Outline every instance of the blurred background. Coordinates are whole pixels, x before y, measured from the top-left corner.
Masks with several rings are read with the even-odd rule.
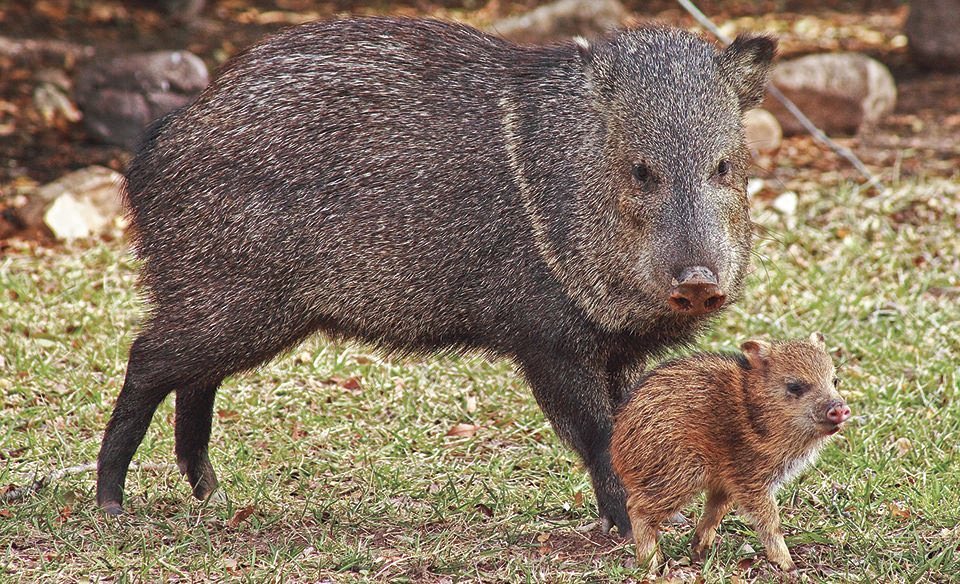
[[[654,21],[701,30],[698,24],[676,1],[562,0],[553,3],[501,0],[312,1],[308,0],[165,0],[155,2],[107,0],[43,0],[32,2],[4,0],[0,2],[0,241],[11,237],[39,241],[116,235],[119,208],[103,190],[122,171],[140,133],[150,120],[193,99],[225,59],[276,29],[311,20],[361,15],[427,16],[462,21],[524,43],[559,42],[576,34],[591,36],[610,28]],[[739,31],[766,31],[780,38],[780,64],[773,80],[820,128],[857,154],[877,177],[892,180],[915,176],[953,176],[960,156],[960,0],[796,0],[742,1],[704,0],[698,7],[729,36]],[[864,177],[833,150],[817,143],[776,100],[768,99],[765,112],[754,112],[748,119],[748,134],[757,162],[750,194],[773,201],[781,193],[815,183],[822,187]],[[87,171],[66,177],[67,184],[39,189],[75,170]],[[58,197],[71,188],[74,199],[56,209]],[[778,204],[793,205],[790,196]]]

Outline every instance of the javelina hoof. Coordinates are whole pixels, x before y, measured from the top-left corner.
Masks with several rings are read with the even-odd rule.
[[[220,498],[213,497],[218,492],[219,484],[214,470],[207,456],[205,452],[192,461],[181,460],[177,463],[182,476],[186,476],[191,486],[194,497],[200,501],[225,502],[225,497],[220,491]]]
[[[100,506],[102,510],[106,515],[111,516],[118,516],[123,514],[122,506],[119,502],[113,501],[102,503],[101,502]]]

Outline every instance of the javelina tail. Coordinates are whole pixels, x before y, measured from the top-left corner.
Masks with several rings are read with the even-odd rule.
[[[143,202],[146,191],[142,186],[146,181],[140,180],[140,171],[151,164],[157,139],[173,118],[180,112],[180,108],[158,118],[149,125],[142,136],[133,158],[130,162],[121,189],[121,196],[129,225],[128,232],[133,250],[137,249],[140,238],[139,233],[138,210]]]

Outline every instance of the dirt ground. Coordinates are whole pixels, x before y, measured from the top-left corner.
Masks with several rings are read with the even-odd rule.
[[[910,63],[906,39],[901,32],[908,8],[893,1],[775,1],[757,2],[713,0],[699,3],[702,10],[729,31],[758,30],[772,32],[780,38],[782,59],[823,51],[862,51],[889,66],[897,82],[899,95],[896,110],[877,127],[865,129],[857,136],[838,139],[888,182],[911,177],[955,176],[960,160],[960,74],[934,73],[918,69]],[[213,71],[232,54],[276,29],[307,20],[353,14],[425,15],[462,20],[481,26],[507,15],[520,13],[538,4],[532,1],[493,0],[370,2],[318,2],[307,0],[210,0],[199,18],[182,24],[151,8],[149,2],[44,0],[29,2],[0,0],[0,38],[66,41],[76,48],[93,47],[97,54],[164,49],[186,49],[200,55]],[[122,171],[130,155],[122,149],[93,142],[79,122],[72,122],[61,116],[45,117],[34,107],[33,92],[41,80],[63,72],[69,80],[80,59],[54,51],[15,56],[0,51],[0,240],[14,236],[43,240],[43,234],[22,232],[7,210],[36,186],[76,169],[97,163]],[[757,161],[756,175],[765,179],[761,197],[773,198],[777,193],[815,183],[821,186],[862,179],[848,163],[807,136],[787,138],[777,154]],[[674,1],[627,2],[637,23],[653,19],[690,28],[695,23]]]

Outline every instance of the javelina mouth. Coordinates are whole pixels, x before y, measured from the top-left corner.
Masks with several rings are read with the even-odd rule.
[[[839,432],[844,428],[844,424],[836,424],[832,422],[827,421],[825,422],[820,422],[820,425],[823,430],[823,433],[828,436],[833,435]]]

